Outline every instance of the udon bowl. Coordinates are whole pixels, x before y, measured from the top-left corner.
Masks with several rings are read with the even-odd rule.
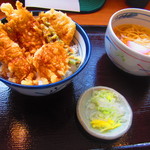
[[[124,24],[134,24],[143,26],[149,28],[150,26],[150,11],[142,9],[130,8],[126,8],[128,9],[123,9],[118,11],[112,15],[109,21],[106,32],[105,37],[105,46],[106,52],[111,61],[119,68],[124,71],[130,74],[138,76],[150,76],[150,56],[142,54],[130,48],[123,43],[116,35],[113,30],[116,26]]]
[[[86,32],[84,30],[80,25],[76,23],[76,30],[75,35],[73,41],[74,44],[77,45],[79,52],[79,54],[81,58],[81,63],[77,70],[71,75],[64,79],[60,81],[54,83],[43,85],[33,85],[35,86],[25,85],[17,84],[9,81],[3,78],[0,78],[1,83],[2,82],[9,87],[14,90],[22,94],[32,96],[44,96],[55,93],[61,90],[67,86],[74,78],[76,76],[83,70],[85,66],[86,66],[91,54],[91,46],[90,41],[88,37]],[[5,21],[3,18],[2,22],[4,23]]]

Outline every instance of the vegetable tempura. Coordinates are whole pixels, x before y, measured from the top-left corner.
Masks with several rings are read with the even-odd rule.
[[[37,85],[53,83],[62,80],[71,70],[72,74],[73,72],[72,68],[77,68],[81,62],[79,56],[78,51],[75,51],[72,47],[74,46],[72,42],[76,29],[75,23],[65,14],[61,12],[52,9],[44,13],[44,12],[39,13],[39,16],[35,17],[33,16],[32,12],[30,12],[24,7],[23,7],[21,2],[16,1],[16,9],[14,9],[10,3],[3,3],[0,8],[2,12],[6,14],[7,23],[4,24],[0,23],[0,76],[13,82],[21,84],[30,85]]]

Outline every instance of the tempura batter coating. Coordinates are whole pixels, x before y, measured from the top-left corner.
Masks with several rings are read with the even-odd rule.
[[[63,42],[55,41],[57,42],[49,43],[44,45],[39,49],[37,51],[34,55],[33,60],[33,64],[36,69],[37,69],[38,75],[38,76],[43,77],[48,79],[50,83],[52,83],[56,82],[60,80],[62,80],[63,76],[65,75],[69,68],[68,62],[69,60],[69,56],[66,48]]]
[[[31,67],[27,60],[26,59],[23,53],[24,53],[24,50],[20,48],[18,44],[12,41],[8,36],[6,32],[3,28],[3,24],[0,23],[0,32],[1,30],[0,37],[0,61],[2,64],[0,72],[0,75],[6,78],[8,78],[8,80],[12,80],[13,82],[20,83],[20,82],[23,78],[27,76],[31,69]]]
[[[0,23],[0,76],[13,82],[26,85],[37,85],[53,83],[61,80],[66,76],[66,74],[72,66],[69,61],[76,58],[73,57],[74,52],[70,46],[72,40],[76,29],[75,23],[65,14],[61,12],[58,12],[53,9],[45,13],[43,11],[38,17],[34,17],[34,15],[21,5],[23,4],[18,1],[16,3],[16,9],[13,8],[11,4],[7,3],[3,3],[0,8],[2,12],[6,13],[6,18],[8,22],[4,24]]]
[[[18,57],[22,56],[24,50],[19,47],[19,45],[10,39],[7,33],[3,28],[4,28],[4,26],[1,22],[0,24],[0,62],[8,64],[11,61],[16,57]]]
[[[26,51],[31,51],[29,52],[33,53],[44,44],[44,39],[42,31],[39,27],[39,23],[38,22],[34,17],[31,12],[25,9],[27,8],[22,7],[22,2],[21,4],[18,0],[16,3],[16,5],[17,9],[13,9],[13,7],[8,3],[3,3],[1,6],[1,11],[5,13],[7,17],[8,23],[5,24],[5,29],[7,32],[9,37],[14,41],[18,43],[21,48],[25,48]]]
[[[63,13],[59,11],[55,11],[54,9],[49,10],[51,11],[47,11],[45,14],[44,12],[40,13],[39,18],[40,21],[47,22],[47,26],[49,23],[51,27],[52,26],[54,30],[57,34],[58,36],[65,44],[70,45],[71,42],[74,36],[76,28],[75,22],[69,17],[64,13]]]
[[[12,81],[13,82],[20,83],[24,78],[28,76],[28,75],[31,71],[31,67],[30,65],[26,59],[26,58],[22,56],[23,57],[19,57],[18,59],[18,57],[12,60],[8,65],[9,72],[9,76],[8,80]]]

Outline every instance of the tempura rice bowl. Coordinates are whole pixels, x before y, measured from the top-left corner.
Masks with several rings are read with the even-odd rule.
[[[24,85],[11,82],[3,78],[0,78],[0,82],[1,81],[9,87],[18,92],[22,94],[28,95],[31,96],[43,96],[55,93],[61,90],[67,86],[73,79],[74,77],[82,71],[87,64],[88,61],[90,57],[91,52],[91,48],[90,41],[86,33],[81,26],[76,23],[76,30],[75,35],[73,40],[73,44],[78,47],[79,54],[81,58],[81,62],[78,68],[75,72],[64,79],[60,81],[54,83],[42,85],[36,85],[32,86],[28,85]],[[2,22],[5,22],[5,19],[2,19]]]

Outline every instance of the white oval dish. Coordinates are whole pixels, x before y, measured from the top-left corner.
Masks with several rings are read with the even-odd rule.
[[[77,107],[76,111],[77,113],[77,117],[79,121],[85,130],[91,135],[97,138],[103,139],[106,140],[111,140],[116,139],[120,137],[126,133],[129,129],[131,127],[133,115],[132,110],[130,106],[126,100],[124,96],[123,96],[119,93],[113,89],[108,87],[102,86],[95,86],[97,87],[93,87],[87,90],[81,95],[77,104]],[[126,122],[124,122],[118,127],[108,132],[103,133],[101,132],[97,129],[92,128],[90,122],[85,113],[86,107],[86,105],[87,101],[91,98],[93,90],[100,90],[103,89],[109,90],[115,93],[120,100],[121,106],[123,107],[125,111],[125,116],[123,117],[127,118]]]

